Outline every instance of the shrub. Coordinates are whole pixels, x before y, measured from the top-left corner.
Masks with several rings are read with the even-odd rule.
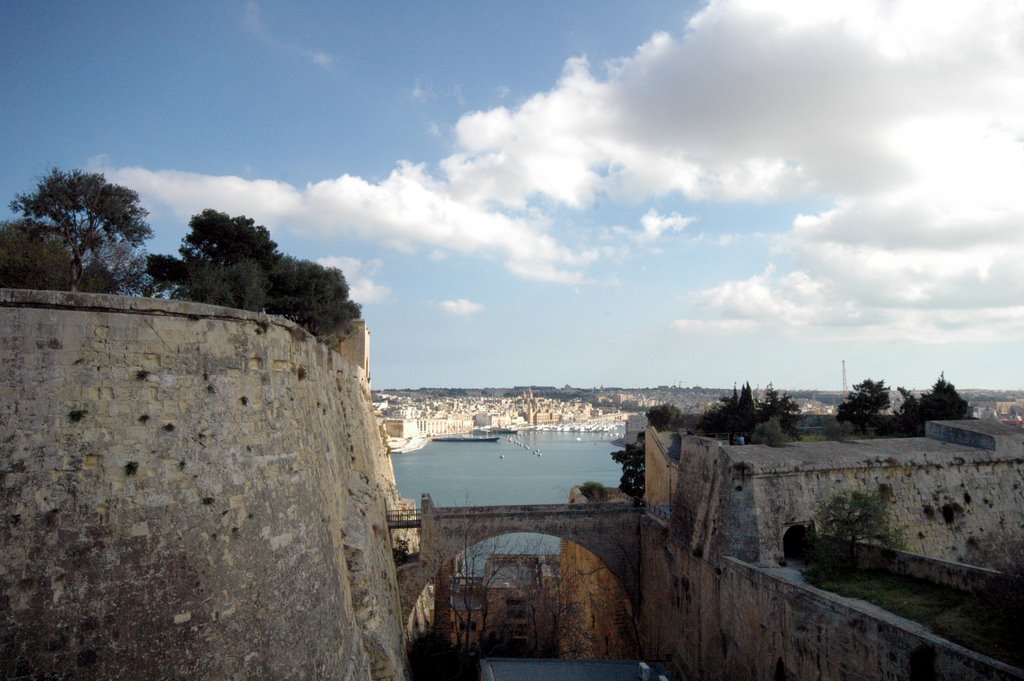
[[[393,558],[396,565],[402,565],[409,561],[410,555],[408,540],[402,539],[397,539],[393,548]]]
[[[594,481],[588,481],[580,485],[581,493],[590,501],[604,501],[607,497],[607,489],[602,483]]]
[[[780,418],[777,416],[771,416],[767,422],[758,425],[755,429],[752,435],[751,440],[753,444],[764,444],[773,447],[782,447],[788,442],[790,438],[782,429]]]
[[[824,436],[826,440],[835,441],[844,441],[850,439],[854,432],[854,426],[848,422],[842,422],[832,419],[825,423],[824,430]]]

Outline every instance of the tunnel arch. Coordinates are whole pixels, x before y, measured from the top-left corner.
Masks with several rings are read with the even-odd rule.
[[[595,556],[620,583],[634,613],[639,604],[639,524],[642,510],[620,503],[471,507],[434,507],[428,496],[424,496],[420,534],[420,551],[417,562],[398,568],[404,622],[408,621],[415,603],[423,590],[445,563],[452,560],[465,548],[497,536],[524,532],[551,536],[576,544]]]
[[[809,528],[803,524],[796,524],[787,528],[783,536],[783,556],[786,561],[799,560],[805,560],[808,541],[809,539]]]
[[[635,658],[637,635],[633,606],[620,579],[593,553],[573,541],[551,535],[509,533],[493,536],[460,550],[460,554],[445,564],[432,580],[436,629],[452,636],[462,646],[480,649],[480,654],[504,656],[561,654],[585,658]]]

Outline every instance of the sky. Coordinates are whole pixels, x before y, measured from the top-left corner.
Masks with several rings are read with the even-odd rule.
[[[694,2],[572,0],[507,2],[153,1],[79,3],[11,0],[0,4],[0,195],[8,202],[53,168],[93,170],[138,192],[155,233],[146,250],[175,254],[191,216],[206,208],[251,217],[269,229],[282,252],[341,268],[372,332],[371,370],[374,388],[525,385],[729,387],[744,380],[761,387],[841,389],[843,361],[851,384],[866,378],[926,390],[942,372],[959,388],[1024,389],[1020,357],[1024,322],[1024,2],[717,0]]]

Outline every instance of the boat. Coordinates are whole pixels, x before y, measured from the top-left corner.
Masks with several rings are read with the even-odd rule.
[[[500,439],[499,436],[481,436],[464,435],[460,436],[451,436],[437,437],[433,438],[433,441],[438,442],[496,442]]]

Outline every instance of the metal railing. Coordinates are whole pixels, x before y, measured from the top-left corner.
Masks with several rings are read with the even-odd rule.
[[[422,513],[420,509],[400,509],[396,510],[388,510],[386,513],[387,522],[389,529],[408,528],[419,528],[421,524]]]

